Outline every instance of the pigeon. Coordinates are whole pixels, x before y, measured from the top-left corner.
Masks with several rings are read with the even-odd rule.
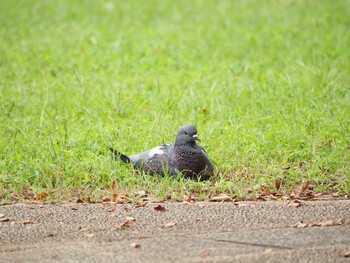
[[[178,132],[174,143],[164,144],[144,152],[128,156],[121,153],[112,148],[109,148],[113,154],[114,159],[120,158],[125,163],[129,163],[133,165],[135,169],[145,172],[152,175],[157,174],[163,176],[166,174],[176,177],[181,173],[186,178],[197,180],[208,180],[213,172],[213,167],[212,163],[203,147],[196,144],[196,141],[201,141],[197,134],[197,129],[192,125],[184,125]]]

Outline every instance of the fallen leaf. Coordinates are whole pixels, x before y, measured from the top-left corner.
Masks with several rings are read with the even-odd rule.
[[[26,220],[21,223],[23,224],[35,224],[35,221],[31,220]]]
[[[159,205],[153,208],[157,211],[164,212],[165,212],[166,208],[163,206]]]
[[[281,179],[276,179],[275,184],[276,189],[279,190],[283,182]]]
[[[274,200],[277,200],[280,199],[272,194],[268,196],[270,197],[270,198]]]
[[[289,197],[293,199],[301,198],[300,197],[300,193],[298,192],[294,192],[290,193]]]
[[[128,216],[127,215],[126,220],[131,221],[135,221],[137,220],[133,217],[130,217]]]
[[[139,248],[142,246],[138,243],[131,243],[130,246],[134,248]]]
[[[293,227],[300,228],[304,228],[308,226],[308,224],[307,223],[299,222],[296,224],[291,226]]]
[[[184,195],[184,201],[189,202],[197,201],[198,199],[198,195]]]
[[[161,223],[157,226],[159,227],[162,228],[167,228],[175,226],[177,224],[174,222],[169,222],[167,223]]]
[[[119,188],[118,183],[115,181],[113,181],[112,184],[112,190],[115,192],[117,192]]]
[[[270,190],[267,186],[263,185],[260,187],[261,191],[261,196],[266,196],[270,194]]]
[[[103,197],[102,202],[103,202],[107,203],[111,201],[111,199],[107,197]]]
[[[214,196],[209,200],[212,201],[223,201],[230,200],[231,198],[231,197],[225,194],[220,194],[216,196]]]
[[[122,197],[121,197],[117,194],[113,194],[113,199],[112,197],[113,201],[114,202],[117,204],[121,204],[125,202],[124,201]]]
[[[332,226],[341,225],[342,223],[342,221],[340,220],[333,220],[335,221],[330,220],[328,221],[322,222],[315,224],[318,226],[323,227]]]
[[[132,222],[131,221],[127,221],[119,225],[119,228],[125,229],[131,227]]]
[[[321,227],[334,226],[343,224],[343,221],[340,219],[336,220],[331,220],[323,222],[313,223],[309,223],[299,222],[291,226],[292,227],[300,228],[311,227]]]
[[[301,202],[298,200],[295,200],[291,201],[288,205],[288,207],[292,207],[295,208],[301,206]]]
[[[136,208],[143,207],[144,207],[148,204],[146,203],[138,203],[137,205],[136,203]]]
[[[153,203],[164,203],[164,199],[156,199],[158,200],[153,200]]]
[[[11,220],[8,218],[0,218],[0,222],[7,222]]]
[[[308,181],[303,184],[301,188],[302,193],[303,192],[308,189],[309,186],[311,182],[309,179]]]
[[[107,212],[111,212],[115,211],[116,207],[116,206],[112,207],[111,209],[107,210]]]
[[[78,210],[78,208],[76,207],[71,207],[72,210]]]
[[[345,252],[343,256],[347,258],[350,257],[350,251],[347,251],[346,254]]]
[[[75,202],[80,203],[85,203],[85,201],[81,199],[79,199]]]
[[[39,194],[38,194],[35,196],[36,200],[39,200],[37,201],[45,199],[48,195],[48,193],[44,192]]]

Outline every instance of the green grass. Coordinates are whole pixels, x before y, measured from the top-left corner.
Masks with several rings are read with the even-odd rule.
[[[20,1],[1,0],[0,8],[0,203],[18,202],[42,192],[50,193],[48,199],[54,203],[88,196],[97,202],[110,193],[107,186],[116,180],[119,184],[119,192],[133,197],[134,192],[144,190],[155,198],[181,200],[187,195],[198,195],[199,200],[204,200],[214,194],[224,193],[244,199],[259,195],[262,185],[285,195],[310,179],[315,192],[337,191],[350,194],[350,1],[250,0],[163,1],[158,0],[136,1],[84,1],[80,0]],[[136,153],[163,143],[173,141],[179,127],[189,123],[196,125],[205,148],[217,165],[215,175],[211,181],[202,183],[179,179],[151,177],[135,173],[131,167],[111,160],[108,145],[128,154]],[[279,190],[275,189],[275,179],[283,179],[284,183]]]

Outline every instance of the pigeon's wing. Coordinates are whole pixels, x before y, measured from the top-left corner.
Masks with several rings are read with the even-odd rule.
[[[207,153],[204,148],[198,145],[197,146],[200,150],[202,154],[203,158],[205,161],[205,162],[208,166],[212,166],[212,163]]]
[[[177,175],[178,171],[173,165],[170,160],[170,156],[173,150],[173,144],[163,144],[163,145],[156,147],[145,152],[129,156],[128,157],[134,165],[136,169],[144,171],[150,174],[158,174],[163,176],[164,174]]]

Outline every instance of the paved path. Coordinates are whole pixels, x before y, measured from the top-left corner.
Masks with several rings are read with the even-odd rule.
[[[138,207],[134,204],[115,205],[87,204],[40,205],[22,205],[0,206],[0,262],[164,262],[346,262],[350,263],[350,257],[343,256],[350,251],[350,200],[340,200],[336,201],[310,201],[292,205],[287,202],[250,202],[228,203],[164,203],[156,210],[157,204],[148,204],[144,207]]]

